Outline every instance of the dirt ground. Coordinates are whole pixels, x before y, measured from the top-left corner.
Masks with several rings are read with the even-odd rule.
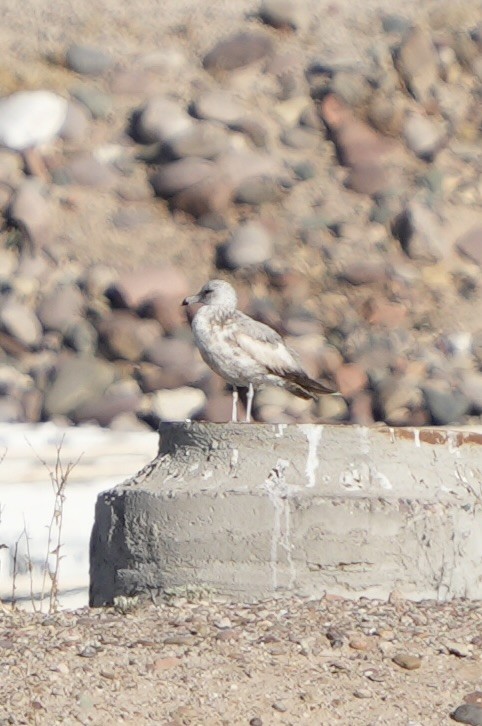
[[[66,612],[51,616],[4,612],[0,620],[0,724],[93,724],[226,725],[317,724],[423,726],[451,723],[450,713],[465,700],[480,704],[482,693],[477,693],[482,677],[482,617],[480,605],[468,602],[430,603],[351,601],[327,597],[319,601],[289,599],[242,605],[206,598],[179,598],[122,612],[118,610]]]

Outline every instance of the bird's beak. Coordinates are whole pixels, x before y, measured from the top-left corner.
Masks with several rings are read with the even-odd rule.
[[[194,304],[200,302],[200,296],[201,295],[197,294],[192,296],[187,297],[182,301],[182,305],[184,306]]]

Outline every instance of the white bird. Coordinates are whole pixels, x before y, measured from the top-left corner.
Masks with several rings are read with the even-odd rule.
[[[304,399],[315,399],[322,394],[335,394],[334,390],[308,376],[294,352],[289,349],[280,335],[270,327],[251,318],[238,310],[236,292],[230,284],[221,280],[211,280],[203,286],[199,293],[184,299],[183,306],[198,303],[204,305],[196,313],[192,321],[192,329],[195,342],[205,362],[233,387],[232,421],[237,421],[238,387],[248,387],[246,421],[250,422],[254,389],[266,384],[279,386]]]

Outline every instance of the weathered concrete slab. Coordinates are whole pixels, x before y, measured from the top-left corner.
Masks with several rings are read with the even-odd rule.
[[[162,425],[159,456],[133,479],[99,496],[91,542],[91,605],[110,603],[114,597],[186,587],[204,587],[245,600],[290,592],[319,596],[326,592],[386,599],[394,589],[407,598],[482,598],[482,434],[434,429],[399,429],[312,425],[203,424],[186,422]]]

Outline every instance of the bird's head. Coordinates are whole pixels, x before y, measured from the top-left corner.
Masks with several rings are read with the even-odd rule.
[[[183,301],[182,305],[188,305],[198,303],[205,305],[215,306],[219,306],[227,310],[235,310],[237,305],[237,298],[235,290],[228,282],[221,280],[209,280],[196,295],[186,297]]]

